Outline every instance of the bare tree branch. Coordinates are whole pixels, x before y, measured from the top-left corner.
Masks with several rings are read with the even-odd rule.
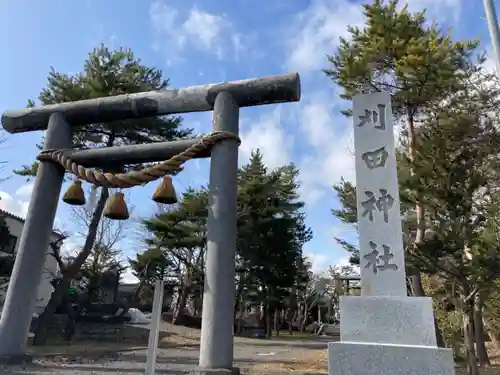
[[[95,242],[94,247],[103,246],[111,250],[124,238],[123,234],[130,224],[130,221],[121,221],[113,220],[103,217],[100,221]],[[71,218],[73,223],[79,228],[77,234],[82,237],[85,237],[87,232],[88,227],[92,218],[93,210],[86,206],[82,206],[78,207],[72,207],[71,212]],[[133,207],[129,207],[129,211],[133,211]],[[110,195],[112,195],[114,191],[110,191]]]
[[[49,245],[52,251],[49,255],[53,256],[57,263],[62,273],[63,272],[64,272],[66,268],[66,263],[63,261],[60,250],[63,243],[69,236],[65,233],[60,233],[60,236],[54,241],[50,241]]]

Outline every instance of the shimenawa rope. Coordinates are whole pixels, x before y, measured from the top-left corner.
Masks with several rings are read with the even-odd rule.
[[[80,179],[95,185],[111,188],[128,188],[144,184],[158,179],[163,177],[171,172],[180,170],[182,165],[186,162],[192,159],[201,152],[221,141],[231,139],[237,140],[238,144],[241,143],[240,138],[231,132],[219,131],[210,134],[200,139],[200,141],[178,154],[163,162],[142,169],[138,171],[132,171],[125,173],[105,173],[92,169],[86,168],[71,160],[67,153],[68,150],[63,149],[59,150],[49,149],[41,151],[37,158],[39,161],[53,161],[58,163],[65,168],[66,171],[73,174]]]

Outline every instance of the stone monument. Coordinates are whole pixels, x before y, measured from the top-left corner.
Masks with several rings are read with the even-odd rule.
[[[340,298],[340,325],[341,341],[328,344],[329,375],[377,375],[412,374],[455,375],[452,350],[437,347],[436,341],[432,300],[428,297],[407,297],[404,255],[395,151],[393,123],[390,94],[385,91],[355,96],[353,100],[353,109],[358,221],[360,248],[361,296],[345,296]]]

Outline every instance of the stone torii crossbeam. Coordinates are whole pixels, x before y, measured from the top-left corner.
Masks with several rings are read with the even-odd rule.
[[[231,371],[233,363],[233,320],[237,206],[236,201],[236,175],[238,164],[238,138],[239,108],[243,107],[300,101],[300,77],[295,73],[231,82],[108,97],[16,110],[6,111],[2,117],[3,128],[10,133],[16,133],[46,130],[44,150],[67,150],[64,155],[77,165],[88,168],[118,166],[137,163],[165,161],[200,143],[199,139],[84,150],[72,150],[72,129],[77,126],[118,120],[192,112],[213,111],[212,129],[214,133],[232,134],[233,137],[222,138],[209,147],[200,147],[199,152],[191,157],[210,157],[209,205],[206,272],[204,289],[200,354],[199,365],[201,369]],[[49,236],[52,230],[64,176],[66,170],[56,159],[40,158],[40,164],[23,231],[0,322],[0,358],[22,357],[25,353],[27,336],[34,309],[37,289],[42,275]]]

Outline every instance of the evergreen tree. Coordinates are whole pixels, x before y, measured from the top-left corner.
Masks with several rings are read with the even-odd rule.
[[[438,117],[428,122],[421,133],[422,143],[413,163],[416,167],[414,175],[406,183],[419,198],[428,213],[428,227],[432,230],[412,254],[414,261],[419,263],[421,269],[440,276],[446,295],[464,318],[464,336],[467,352],[469,370],[472,375],[478,373],[476,362],[476,345],[482,364],[488,362],[483,338],[474,337],[474,323],[479,324],[482,335],[482,317],[474,318],[475,307],[482,309],[482,298],[500,276],[500,229],[495,218],[498,206],[498,179],[490,178],[497,175],[500,159],[500,135],[498,131],[497,112],[491,113],[490,103],[497,102],[498,94],[490,89],[481,89],[458,94],[453,104]]]
[[[342,38],[336,54],[328,57],[331,67],[325,70],[326,75],[343,88],[342,98],[349,100],[356,94],[377,91],[387,91],[391,93],[395,120],[402,124],[407,140],[408,154],[411,160],[419,146],[416,130],[434,108],[442,106],[445,98],[462,87],[464,81],[463,72],[471,66],[470,59],[479,42],[474,41],[453,42],[450,35],[444,34],[436,24],[426,25],[425,12],[410,13],[406,4],[398,11],[398,0],[392,0],[385,3],[381,0],[377,0],[372,4],[364,4],[365,25],[364,29],[348,26],[350,40]],[[417,198],[415,210],[417,225],[414,243],[422,242],[425,229],[425,211]],[[424,295],[419,272],[415,272],[413,278],[413,290],[418,295]],[[343,114],[351,115],[350,109]]]
[[[298,285],[304,281],[302,247],[311,237],[311,231],[305,224],[305,215],[301,210],[304,204],[298,200],[298,170],[291,164],[269,171],[263,164],[261,152],[257,151],[252,154],[250,162],[238,170],[238,189],[237,198],[239,215],[238,227],[236,265],[237,269],[237,301],[255,298],[266,305],[268,313],[272,313],[285,300],[290,301],[293,294],[297,294]],[[188,189],[182,196],[177,205],[168,211],[157,214],[142,222],[147,234],[145,242],[152,249],[158,249],[180,275],[178,282],[180,291],[173,321],[183,312],[187,300],[192,293],[199,294],[204,274],[204,259],[207,243],[208,194],[206,188],[200,190]],[[131,264],[134,270],[144,266],[145,260]]]
[[[133,272],[133,275],[138,278],[141,283],[152,286],[154,285],[155,281],[165,278],[172,264],[166,257],[164,253],[158,248],[149,248],[143,252],[137,253],[135,259],[129,259],[130,266]]]
[[[206,245],[207,218],[208,214],[208,198],[206,189],[197,190],[188,189],[182,196],[178,204],[171,210],[158,214],[151,218],[143,221],[144,228],[148,234],[145,241],[150,248],[159,249],[165,258],[173,267],[178,276],[179,298],[176,304],[173,320],[174,324],[184,312],[190,293],[199,287],[203,280]]]
[[[157,280],[171,280],[167,276],[172,273],[173,265],[171,260],[167,258],[163,251],[159,248],[152,247],[140,253],[137,253],[135,259],[129,259],[129,264],[133,272],[133,275],[140,281],[134,297],[134,301],[140,300],[141,305],[151,305],[154,292],[154,285]]]
[[[340,209],[332,209],[331,211],[334,216],[339,219],[341,223],[353,225],[355,228],[357,221],[357,212],[356,189],[355,185],[351,182],[342,179],[339,183],[333,186],[333,188],[339,200],[340,205]],[[335,236],[335,239],[344,249],[350,253],[349,263],[353,265],[360,265],[360,258],[359,248],[343,239]]]
[[[169,82],[163,78],[163,74],[160,70],[146,66],[140,59],[136,58],[131,50],[123,49],[112,51],[102,44],[88,55],[81,73],[70,75],[58,72],[53,68],[49,74],[47,87],[42,90],[38,98],[41,105],[45,105],[124,94],[165,89]],[[149,118],[124,120],[88,125],[75,128],[73,135],[73,148],[84,148],[105,147],[165,141],[190,135],[191,129],[180,130],[181,117],[154,116]],[[85,245],[59,283],[39,321],[34,343],[43,344],[46,340],[47,327],[71,280],[82,267],[92,250],[105,203],[109,193],[107,188],[103,187],[89,226]],[[34,177],[39,166],[36,162],[14,172],[23,176]],[[106,168],[106,173],[119,171]],[[137,164],[128,168],[139,168]],[[30,100],[29,105],[34,106],[34,102]]]
[[[249,163],[240,169],[238,179],[238,204],[240,212],[247,214],[245,220],[240,223],[238,234],[238,251],[237,268],[245,270],[245,279],[239,280],[244,282],[246,287],[258,294],[260,299],[265,305],[268,333],[270,333],[270,317],[272,312],[281,306],[285,298],[290,299],[292,290],[300,276],[300,267],[303,245],[311,239],[312,233],[305,223],[305,215],[301,210],[304,204],[298,200],[297,183],[298,171],[294,165],[286,165],[270,172],[263,163],[261,154],[258,150],[252,153]]]
[[[91,52],[84,63],[83,72],[72,75],[58,72],[52,67],[48,77],[47,87],[42,90],[38,97],[39,105],[49,105],[88,99],[166,89],[169,83],[168,79],[165,79],[161,70],[144,65],[141,59],[135,57],[134,53],[129,49],[110,50],[103,44]],[[75,127],[73,134],[73,148],[85,148],[106,147],[167,141],[192,135],[192,129],[180,129],[182,121],[181,117],[163,116],[155,116],[150,118],[121,120]],[[38,166],[38,161],[26,166],[14,173],[30,178],[35,176]],[[35,106],[35,101],[29,100],[28,106]]]

